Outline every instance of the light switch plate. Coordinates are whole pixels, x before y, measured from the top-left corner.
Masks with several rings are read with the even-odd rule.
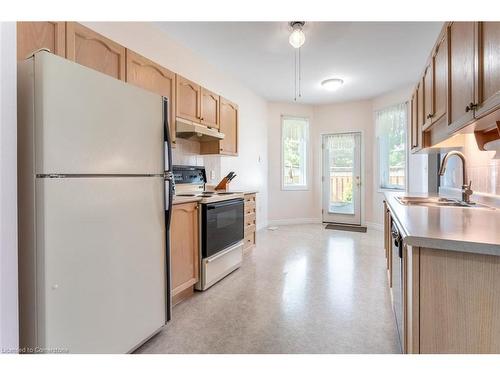
[[[215,179],[215,172],[216,171],[212,170],[210,172],[210,179],[213,180]]]

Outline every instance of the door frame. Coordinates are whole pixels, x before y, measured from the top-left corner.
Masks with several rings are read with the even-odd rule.
[[[319,138],[320,145],[319,149],[320,167],[320,193],[321,191],[320,200],[320,206],[322,210],[320,214],[321,218],[321,222],[327,224],[323,219],[323,207],[324,187],[322,178],[324,169],[323,147],[323,138],[326,136],[342,134],[347,134],[351,133],[360,135],[360,177],[361,181],[360,192],[360,226],[365,226],[365,194],[366,190],[365,187],[367,182],[365,180],[365,146],[364,137],[365,131],[361,129],[357,130],[347,129],[343,131],[342,129],[331,132],[324,132],[320,133]],[[350,223],[345,225],[351,225]]]

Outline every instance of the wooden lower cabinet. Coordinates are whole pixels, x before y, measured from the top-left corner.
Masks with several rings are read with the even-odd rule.
[[[500,287],[500,256],[496,256],[448,250],[416,247],[404,244],[403,253],[402,278],[403,302],[403,352],[410,354],[436,354],[440,353],[467,354],[500,353]],[[390,222],[392,215],[389,209],[389,216],[385,216],[384,236],[386,242],[390,236]]]
[[[251,193],[249,194],[245,194],[244,201],[244,212],[245,216],[244,225],[244,245],[243,249],[244,251],[252,248],[256,243],[256,193]]]
[[[194,285],[198,281],[199,273],[199,233],[198,202],[179,204],[173,206],[170,233],[171,273],[172,287],[171,292],[174,305],[188,297],[193,293]]]
[[[500,287],[500,257],[496,256],[438,249],[424,248],[405,245],[403,251],[402,283],[403,287],[403,352],[410,354],[435,354],[442,353],[465,354],[500,353]],[[387,221],[384,227],[386,240],[391,235]]]
[[[44,48],[48,49],[51,52],[62,57],[66,56],[66,22],[54,22],[46,21],[44,22],[17,22],[17,60],[24,60],[35,51]]]

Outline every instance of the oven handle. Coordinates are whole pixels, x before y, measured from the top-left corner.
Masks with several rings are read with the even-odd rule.
[[[210,210],[222,207],[233,205],[238,205],[243,203],[243,199],[239,199],[235,200],[227,201],[224,202],[212,204],[207,204],[207,210]]]
[[[205,260],[206,263],[210,263],[225,255],[234,250],[242,245],[241,241],[238,243],[223,251],[218,253],[214,256]]]

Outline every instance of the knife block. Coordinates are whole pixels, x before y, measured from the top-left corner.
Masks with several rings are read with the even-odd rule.
[[[224,177],[215,188],[216,191],[220,190],[224,190],[224,191],[228,190],[229,186],[229,183],[226,177]]]

